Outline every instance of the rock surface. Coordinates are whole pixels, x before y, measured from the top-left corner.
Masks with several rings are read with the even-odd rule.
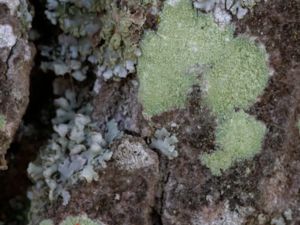
[[[141,138],[125,137],[113,146],[112,150],[114,152],[112,160],[108,167],[99,173],[99,180],[90,184],[86,184],[82,183],[73,188],[71,192],[71,199],[67,207],[63,206],[60,201],[47,210],[44,217],[53,219],[57,223],[62,220],[68,215],[77,215],[86,213],[90,218],[101,221],[105,224],[144,225],[149,225],[153,224],[152,217],[152,209],[155,204],[155,199],[157,191],[159,179],[159,163],[158,156],[153,151],[146,147]]]
[[[83,181],[76,184],[70,188],[71,199],[67,206],[62,206],[61,198],[51,203],[45,201],[44,210],[39,219],[52,219],[54,224],[58,224],[70,215],[77,216],[83,214],[96,221],[101,221],[107,225],[269,225],[296,225],[300,223],[300,200],[299,196],[300,180],[300,133],[296,125],[300,117],[300,63],[299,34],[300,8],[299,1],[272,0],[259,2],[243,19],[236,21],[236,34],[245,34],[254,36],[265,45],[269,56],[270,66],[274,71],[264,92],[247,112],[267,125],[267,132],[261,152],[252,159],[238,163],[218,176],[213,176],[208,168],[202,165],[198,155],[211,152],[215,147],[215,136],[216,122],[210,111],[203,105],[200,87],[194,87],[189,96],[187,108],[165,112],[151,119],[143,117],[142,108],[137,99],[138,82],[135,75],[120,81],[99,82],[99,92],[93,96],[94,118],[101,131],[105,133],[107,121],[114,119],[118,127],[124,135],[109,146],[113,155],[106,168],[99,171],[99,179],[89,184]],[[165,128],[177,137],[178,141],[176,148],[179,156],[171,160],[149,147],[150,141],[155,129]],[[5,39],[6,50],[0,53],[6,56],[6,61],[0,69],[13,64],[20,54],[17,50],[23,45],[25,50],[28,42],[13,38]],[[15,104],[5,103],[11,111],[0,112],[8,117],[7,121],[13,121],[16,129],[16,115],[21,116],[21,106],[25,107],[29,90],[23,89],[22,101],[16,101],[18,95],[9,95],[9,100]],[[8,67],[5,74],[13,79],[21,71]],[[26,61],[24,57],[26,63],[22,63],[22,77],[29,72],[31,60]],[[28,82],[21,81],[22,88],[28,88]],[[1,79],[0,90],[7,90],[7,86],[4,87]],[[9,28],[4,27],[8,34],[13,34]],[[31,223],[38,224],[39,220]],[[17,86],[12,86],[19,90]]]
[[[0,131],[0,169],[6,169],[7,167],[5,157],[6,152],[9,147],[20,124],[27,107],[29,100],[29,93],[30,73],[35,53],[34,47],[28,42],[28,36],[31,20],[26,1],[12,0],[1,0],[0,3],[0,114],[4,119],[4,124]]]

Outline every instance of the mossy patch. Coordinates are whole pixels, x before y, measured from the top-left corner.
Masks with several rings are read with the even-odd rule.
[[[139,59],[137,70],[140,82],[139,99],[144,107],[144,112],[151,116],[171,109],[184,107],[188,91],[193,84],[199,84],[204,92],[205,100],[215,115],[224,117],[236,108],[247,109],[256,99],[262,92],[268,80],[268,71],[266,61],[266,55],[265,51],[247,38],[243,37],[234,38],[233,33],[234,29],[229,26],[221,29],[213,20],[211,15],[204,14],[196,15],[189,1],[180,0],[173,6],[166,3],[162,14],[160,23],[157,32],[150,31],[146,33],[141,45],[142,55]]]
[[[235,163],[243,160],[251,158],[255,155],[260,152],[261,148],[261,144],[263,140],[266,130],[265,125],[257,120],[251,116],[241,111],[242,112],[233,113],[231,118],[227,120],[222,123],[217,127],[216,136],[216,143],[219,149],[212,154],[207,154],[203,155],[201,159],[202,163],[208,167],[214,175],[220,175],[222,170],[223,171],[231,167]]]

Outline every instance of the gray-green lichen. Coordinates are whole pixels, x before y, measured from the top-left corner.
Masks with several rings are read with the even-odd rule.
[[[255,6],[257,2],[260,2],[260,0],[195,0],[194,2],[193,0],[193,5],[196,9],[205,11],[206,12],[212,12],[213,15],[216,22],[223,24],[226,24],[230,22],[232,18],[231,14],[236,16],[238,19],[242,19],[248,12],[250,10]]]
[[[233,37],[233,27],[221,28],[215,23],[210,15],[201,14],[197,17],[188,1],[177,1],[175,6],[165,4],[160,23],[157,32],[150,31],[146,33],[141,45],[142,51],[142,55],[139,60],[138,67],[138,73],[140,81],[140,85],[139,98],[143,105],[145,113],[151,115],[157,114],[175,108],[184,107],[188,91],[193,84],[197,84],[201,86],[204,94],[205,100],[215,115],[222,117],[231,112],[236,108],[246,109],[255,102],[257,97],[261,94],[268,80],[268,71],[266,61],[266,54],[263,48],[258,47],[254,42],[245,37]]]
[[[129,74],[135,72],[135,65],[140,52],[138,45],[140,35],[142,31],[142,27],[146,19],[145,15],[146,11],[152,4],[152,1],[115,1],[105,0],[101,1],[95,0],[84,1],[80,0],[47,0],[47,6],[46,15],[53,24],[58,24],[63,32],[58,38],[58,43],[55,48],[47,46],[42,47],[42,54],[47,58],[41,65],[44,70],[52,70],[58,75],[71,74],[72,77],[80,81],[86,79],[87,74],[92,71],[100,78],[107,80],[113,77],[125,78]],[[153,1],[154,6],[156,1]],[[95,88],[96,93],[98,88]]]
[[[178,153],[175,147],[178,141],[178,140],[175,135],[170,134],[165,128],[163,128],[155,131],[154,137],[151,140],[151,142],[150,147],[151,147],[157,150],[161,153],[166,156],[170,159],[172,159],[178,156]]]
[[[71,197],[67,189],[76,183],[80,180],[85,180],[89,183],[98,179],[98,175],[97,170],[106,166],[106,161],[110,160],[112,153],[107,147],[107,143],[101,133],[96,130],[96,125],[91,119],[92,107],[81,99],[73,91],[67,90],[64,97],[57,98],[54,103],[57,107],[56,116],[52,121],[54,133],[46,146],[41,149],[37,159],[29,165],[27,170],[30,177],[35,184],[29,192],[28,196],[31,200],[31,205],[30,214],[32,225],[38,220],[39,212],[43,211],[47,205],[48,200],[53,201],[61,197],[63,201],[63,205],[67,205]]]

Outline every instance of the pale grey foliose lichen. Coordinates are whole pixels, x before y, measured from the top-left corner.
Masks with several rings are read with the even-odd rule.
[[[215,19],[215,21],[221,24],[228,24],[231,20],[232,15],[236,16],[238,19],[242,19],[253,7],[256,3],[260,1],[261,0],[196,0],[194,1],[193,2],[193,6],[197,9],[202,10],[206,12],[213,12],[213,15]]]
[[[35,185],[29,193],[32,202],[31,211],[33,212],[45,204],[42,201],[46,193],[51,201],[55,200],[59,197],[62,197],[64,205],[67,205],[71,196],[66,188],[80,180],[85,180],[88,182],[99,179],[96,170],[106,166],[106,162],[111,158],[112,152],[107,148],[107,144],[100,132],[96,131],[95,125],[92,121],[90,116],[92,109],[90,105],[81,106],[74,92],[67,90],[64,97],[57,98],[54,103],[57,107],[56,116],[52,121],[54,133],[46,146],[42,148],[38,157],[35,162],[29,164],[28,173]]]
[[[95,0],[47,0],[47,6],[46,15],[53,25],[57,25],[62,29],[63,33],[59,35],[56,47],[42,46],[41,51],[45,59],[41,66],[42,70],[52,70],[58,75],[70,74],[74,78],[79,81],[85,80],[89,73],[93,73],[98,77],[107,80],[114,77],[124,78],[129,74],[135,72],[135,65],[137,62],[137,57],[141,54],[138,45],[143,26],[146,20],[145,15],[147,9],[152,7],[151,1],[115,1],[105,0],[101,1]]]
[[[107,130],[105,134],[105,140],[109,143],[107,144],[111,144],[115,139],[119,139],[121,136],[122,138],[123,132],[119,130],[117,122],[116,123],[115,119],[111,119],[113,120],[108,121],[106,125],[107,126]]]
[[[165,128],[164,128],[156,130],[156,131],[153,138],[152,137],[150,147],[160,151],[163,155],[166,155],[169,159],[173,159],[178,156],[178,153],[175,147],[176,147],[176,144],[178,141],[175,135],[170,134]]]

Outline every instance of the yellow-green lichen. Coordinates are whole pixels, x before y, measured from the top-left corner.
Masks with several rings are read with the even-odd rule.
[[[4,115],[0,114],[0,130],[1,130],[5,127],[6,121],[6,119]]]
[[[265,51],[257,46],[254,42],[244,37],[233,37],[233,27],[221,28],[215,23],[210,15],[203,14],[197,16],[188,0],[178,0],[174,7],[166,3],[162,14],[160,23],[157,32],[147,32],[141,44],[142,55],[139,59],[138,66],[138,73],[140,81],[139,99],[143,104],[145,113],[149,115],[154,115],[175,108],[184,107],[188,90],[194,84],[199,84],[202,88],[206,102],[217,117],[224,117],[237,108],[247,109],[256,99],[262,92],[268,80],[268,74]]]
[[[256,120],[256,119],[242,111],[231,114],[231,118],[227,120],[222,123],[217,127],[216,136],[216,143],[219,149],[211,154],[204,154],[201,158],[202,163],[208,167],[211,171],[213,175],[220,175],[222,170],[223,171],[231,167],[235,163],[247,159],[251,158],[258,153],[261,149],[261,144],[263,140],[266,130],[266,128],[264,124]]]

